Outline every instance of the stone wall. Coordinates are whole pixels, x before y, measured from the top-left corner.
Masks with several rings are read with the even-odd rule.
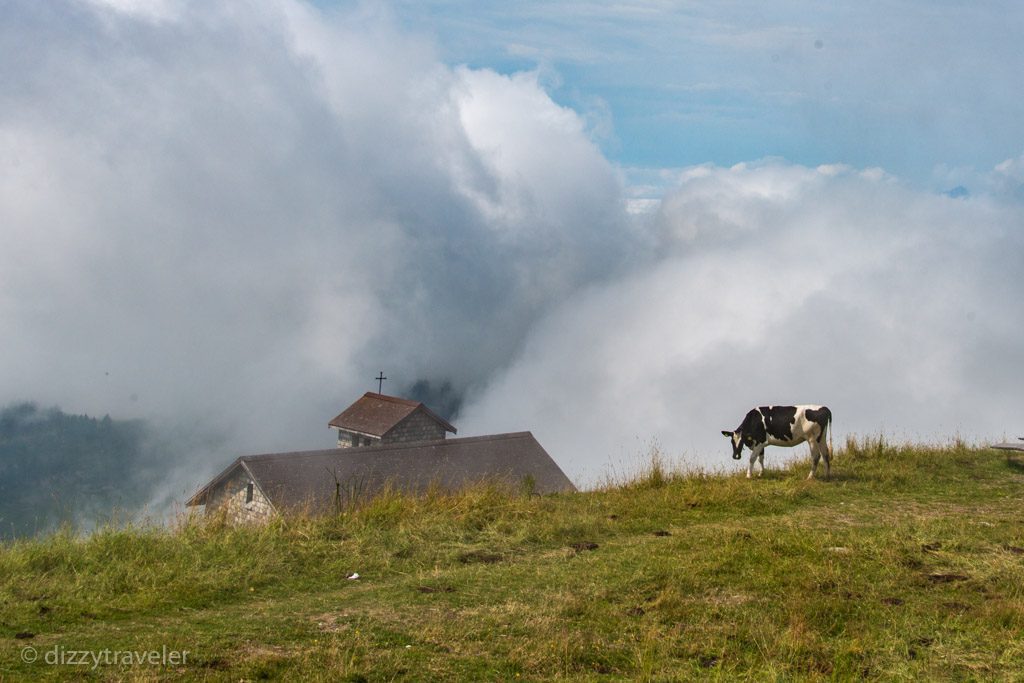
[[[444,428],[422,410],[418,409],[411,414],[385,435],[384,443],[398,443],[441,440],[445,438],[446,432]]]
[[[225,514],[227,522],[232,524],[265,522],[273,516],[274,509],[243,468],[239,466],[232,475],[207,495],[206,514]],[[253,484],[252,501],[246,502],[249,483]]]

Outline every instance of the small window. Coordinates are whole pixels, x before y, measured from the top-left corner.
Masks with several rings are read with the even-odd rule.
[[[254,496],[254,485],[251,481],[247,486],[246,491],[246,497],[245,502],[250,504],[253,500]]]
[[[357,447],[361,444],[359,443],[360,439],[359,435],[355,434],[351,434],[351,444],[353,447]]]

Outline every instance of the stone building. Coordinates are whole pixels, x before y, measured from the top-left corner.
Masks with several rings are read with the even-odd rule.
[[[576,490],[571,482],[530,432],[523,432],[448,439],[443,437],[456,429],[417,402],[368,393],[330,423],[341,432],[360,437],[357,447],[350,438],[338,439],[342,448],[241,456],[194,494],[185,504],[190,507],[204,506],[207,514],[224,514],[231,523],[261,522],[282,513],[330,514],[389,488],[417,494],[433,488],[451,492],[485,480],[525,488],[540,494]],[[423,440],[410,440],[415,433],[429,436]]]
[[[275,507],[264,493],[256,478],[245,467],[243,458],[238,458],[228,469],[197,492],[186,504],[190,507],[204,505],[206,513],[223,512],[231,523],[254,523],[268,520],[275,512]]]
[[[329,426],[338,430],[337,444],[339,448],[425,441],[444,439],[448,432],[457,433],[456,428],[431,411],[423,403],[376,393],[368,392],[362,397],[329,422]]]

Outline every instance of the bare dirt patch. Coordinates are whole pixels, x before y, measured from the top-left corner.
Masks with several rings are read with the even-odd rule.
[[[502,554],[480,550],[464,552],[458,556],[459,563],[468,564],[472,564],[476,563],[485,564],[494,564],[500,562],[505,559]]]
[[[571,548],[577,552],[590,551],[595,550],[599,548],[599,544],[592,542],[587,541],[583,542],[579,542],[571,544]]]
[[[968,575],[953,573],[930,573],[925,575],[926,579],[933,584],[943,584],[970,580]]]

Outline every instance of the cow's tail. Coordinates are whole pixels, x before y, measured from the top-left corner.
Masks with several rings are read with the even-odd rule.
[[[832,419],[832,415],[829,409],[826,422],[826,428],[828,435],[829,445],[828,443],[829,460],[831,460],[833,456],[833,440]]]

